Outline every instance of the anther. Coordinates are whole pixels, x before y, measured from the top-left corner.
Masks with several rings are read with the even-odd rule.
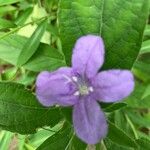
[[[78,78],[75,76],[73,76],[72,79],[75,83],[76,82],[78,81]]]
[[[89,91],[92,92],[94,91],[93,87],[89,87]]]
[[[74,94],[74,96],[79,96],[80,94],[79,90],[78,92],[77,90]]]

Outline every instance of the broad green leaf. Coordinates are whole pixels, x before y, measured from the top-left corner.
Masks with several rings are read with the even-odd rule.
[[[79,138],[74,135],[74,136],[70,144],[70,148],[69,146],[70,150],[86,150],[87,144],[86,144],[79,139]]]
[[[62,129],[63,123],[62,122],[58,124],[52,128],[47,127],[43,127],[45,128],[39,130],[37,133],[33,134],[31,134],[28,138],[30,145],[31,145],[35,148],[39,147],[45,140],[51,136],[52,136],[59,131],[60,131],[61,127]]]
[[[127,147],[131,147],[136,148],[137,146],[136,142],[130,137],[121,129],[116,126],[111,122],[109,120],[109,131],[107,137],[108,138],[115,143],[118,143],[116,144],[121,145]]]
[[[22,66],[23,64],[27,63],[27,62],[33,55],[36,51],[39,45],[40,45],[40,41],[46,29],[47,23],[47,19],[46,21],[44,20],[37,28],[32,35],[27,41],[25,45],[24,45],[18,58],[17,64],[18,66]]]
[[[86,150],[87,144],[86,144],[83,142],[78,138],[77,138],[73,132],[71,127],[69,123],[65,124],[63,128],[58,132],[51,136],[36,149],[39,150],[50,150],[48,149],[57,150]]]
[[[3,29],[12,28],[16,27],[16,25],[10,21],[9,21],[5,19],[0,18],[0,30]]]
[[[58,50],[53,48],[46,44],[40,43],[40,46],[39,46],[37,51],[36,52],[28,61],[23,67],[29,70],[38,72],[41,71],[46,70],[51,71],[56,69],[60,67],[65,65],[62,54],[59,53]],[[24,37],[17,35],[12,35],[5,37],[6,38],[0,40],[0,58],[16,66],[17,64],[17,60],[22,49],[26,43],[28,39]],[[11,54],[13,55],[10,55]]]
[[[74,123],[72,121],[72,110],[74,110],[70,107],[62,107],[61,110],[62,114],[70,124]]]
[[[107,149],[108,150],[135,150],[133,148],[125,147],[119,145],[113,142],[107,138],[104,140],[105,145]],[[121,139],[120,138],[120,140],[121,140]],[[122,140],[123,140],[123,139],[122,138]]]
[[[24,0],[0,0],[0,6],[11,4],[22,1]]]
[[[149,150],[150,146],[150,140],[149,140],[142,138],[143,139],[138,139],[137,142],[139,146],[139,149],[137,150]]]
[[[145,25],[149,10],[149,0],[90,0],[61,0],[60,3],[59,15],[58,17],[60,29],[60,38],[61,36],[63,50],[66,58],[67,64],[71,65],[70,64],[71,60],[72,49],[74,46],[76,40],[83,35],[92,34],[100,35],[104,39],[105,47],[106,51],[104,68],[123,68],[130,69],[132,66],[136,58],[140,48],[142,40],[142,37]]]
[[[72,127],[71,129],[70,125],[65,125],[61,130],[52,136],[47,139],[43,144],[39,146],[36,150],[68,150],[70,142],[71,142],[74,135],[73,136]]]
[[[41,106],[35,96],[29,90],[25,89],[23,85],[14,83],[5,83],[1,82],[0,85],[0,119],[0,127],[3,129],[23,134],[35,133],[38,128],[45,126],[53,126],[60,121],[61,116],[58,108],[49,108]]]

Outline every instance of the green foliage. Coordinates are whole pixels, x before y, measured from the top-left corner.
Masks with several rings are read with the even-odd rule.
[[[116,125],[110,122],[109,123],[109,131],[107,137],[112,141],[115,143],[117,143],[119,145],[130,147],[136,148],[137,146],[136,142],[132,139],[124,132],[122,132],[124,131],[120,129],[116,126],[114,126]],[[121,140],[122,139],[124,140]]]
[[[71,57],[72,51],[71,51],[77,38],[83,35],[90,34],[95,34],[103,36],[106,51],[104,68],[123,68],[130,69],[132,66],[139,52],[142,40],[142,34],[144,30],[145,25],[145,21],[148,15],[148,11],[149,1],[147,0],[133,0],[135,1],[126,0],[122,1],[118,0],[85,0],[87,1],[81,0],[72,0],[74,1],[66,0],[61,0],[60,4],[59,17],[60,33],[64,54],[65,54],[67,63],[70,64]]]
[[[23,67],[29,70],[33,71],[37,71],[37,72],[45,70],[50,70],[48,71],[54,70],[61,66],[65,65],[63,58],[63,56],[59,53],[57,49],[53,48],[46,44],[41,43],[36,52],[28,61]],[[1,52],[0,58],[16,66],[17,65],[17,61],[21,51],[28,40],[27,38],[17,35],[10,35],[5,38],[0,40],[0,54]],[[13,55],[9,55],[12,53],[13,50]]]
[[[23,134],[35,133],[37,129],[37,128],[42,127],[46,125],[53,126],[59,122],[61,118],[58,108],[48,108],[41,106],[38,102],[36,98],[31,92],[24,88],[24,86],[19,84],[13,83],[0,83],[0,117],[1,115],[0,123],[0,127],[7,130],[20,133]]]
[[[24,0],[0,0],[0,6],[11,4],[22,1]]]
[[[150,126],[150,114],[149,110],[150,106],[150,29],[149,20],[145,29],[145,25],[149,9],[149,0],[71,0],[0,0],[0,92],[0,129],[0,150],[13,149],[12,146],[19,150],[90,150],[95,147],[96,150],[149,150],[150,144],[149,128]],[[132,69],[135,76],[136,83],[134,92],[122,102],[116,103],[99,103],[106,116],[109,127],[109,131],[107,137],[96,145],[88,145],[81,141],[75,134],[72,124],[72,107],[62,107],[58,106],[49,108],[42,106],[39,103],[35,95],[35,81],[39,72],[46,70],[53,71],[63,66],[70,65],[71,59],[72,49],[77,38],[87,34],[94,34],[102,37],[104,41],[106,51],[105,58],[105,63],[102,69],[110,69],[114,68],[125,69]],[[143,38],[142,47],[140,46]]]
[[[36,51],[40,43],[40,41],[46,29],[47,24],[47,20],[45,21],[43,21],[37,28],[32,35],[27,41],[25,45],[23,47],[18,58],[17,65],[20,66],[26,63],[32,56]]]

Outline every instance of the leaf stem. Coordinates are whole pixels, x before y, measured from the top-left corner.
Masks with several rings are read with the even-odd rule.
[[[50,19],[53,20],[55,16],[44,16],[44,17],[37,19],[33,21],[27,23],[14,29],[9,32],[6,33],[1,36],[0,35],[0,39],[6,38],[5,37],[10,35],[16,32],[22,28],[29,25],[33,24],[46,19]]]

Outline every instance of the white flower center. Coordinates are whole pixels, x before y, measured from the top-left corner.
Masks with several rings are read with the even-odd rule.
[[[76,96],[82,95],[80,96],[88,95],[89,93],[94,91],[93,87],[89,86],[84,82],[83,83],[82,79],[77,80],[79,79],[75,76],[73,76],[72,79],[73,82],[77,85],[78,89],[74,94]]]

